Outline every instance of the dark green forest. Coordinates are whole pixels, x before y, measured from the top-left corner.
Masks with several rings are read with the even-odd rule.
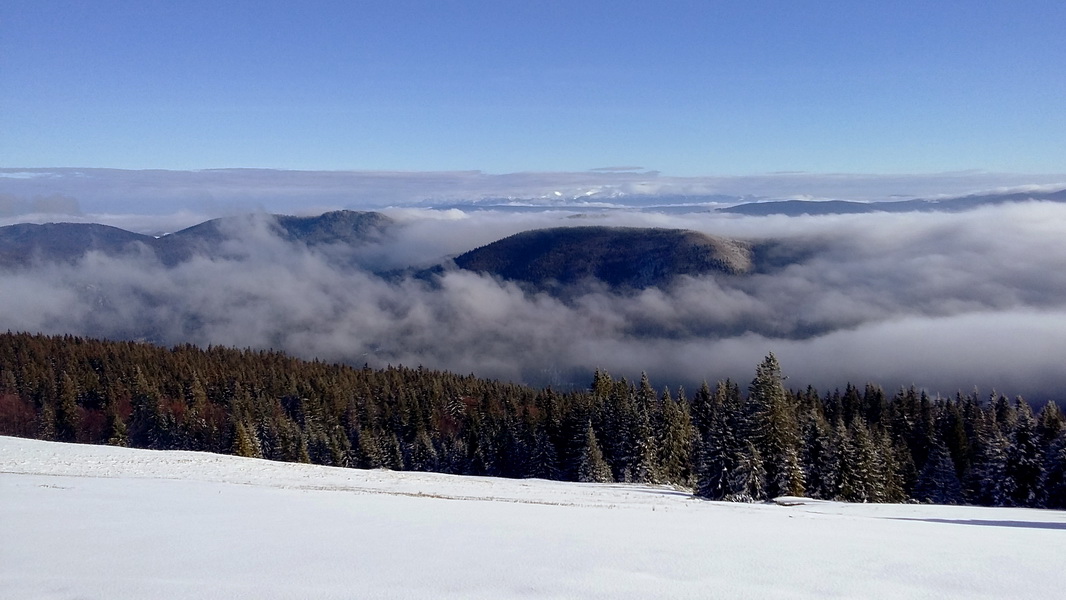
[[[912,387],[889,394],[874,384],[827,391],[786,389],[780,365],[772,354],[757,366],[750,385],[725,380],[693,391],[654,388],[646,375],[635,383],[596,371],[587,390],[559,392],[419,368],[391,367],[379,370],[295,359],[277,352],[183,345],[168,349],[141,343],[7,333],[0,336],[0,434],[50,440],[147,448],[192,450],[337,466],[592,482],[641,482],[684,486],[703,498],[748,501],[791,495],[859,502],[922,502],[1066,508],[1066,430],[1062,413],[1053,401],[1035,413],[1023,399],[973,393],[935,399]]]

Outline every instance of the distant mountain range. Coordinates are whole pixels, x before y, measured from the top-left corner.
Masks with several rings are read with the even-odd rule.
[[[75,223],[22,224],[0,227],[0,266],[13,267],[32,265],[36,262],[74,262],[92,250],[113,256],[152,251],[165,265],[174,265],[199,254],[213,256],[225,252],[224,244],[239,230],[253,225],[255,220],[263,217],[249,215],[214,219],[171,234],[157,237],[135,233],[107,225]],[[264,224],[284,239],[311,247],[331,244],[362,245],[382,238],[393,222],[389,217],[375,212],[335,211],[312,217],[299,217],[276,215],[265,216]]]
[[[796,248],[766,241],[756,243],[716,237],[693,231],[676,229],[579,226],[525,231],[454,257],[454,267],[443,265],[427,271],[403,270],[380,273],[392,279],[413,275],[425,278],[455,267],[520,282],[537,291],[561,292],[578,283],[597,280],[614,289],[639,289],[662,286],[682,275],[741,275],[789,264],[803,258]],[[355,248],[383,240],[395,224],[389,217],[375,212],[336,211],[313,217],[296,217],[275,215],[234,217],[211,220],[168,235],[153,237],[99,224],[21,224],[0,228],[0,266],[11,268],[28,267],[41,263],[73,263],[91,251],[113,256],[153,253],[163,265],[172,266],[197,256],[241,258],[233,252],[247,251],[248,245],[233,246],[226,244],[236,236],[260,227],[289,242],[310,247],[336,245],[341,248]]]
[[[795,216],[808,215],[851,214],[885,212],[895,213],[912,212],[958,212],[986,206],[1031,201],[1066,202],[1066,189],[1052,192],[1034,192],[974,195],[938,200],[923,199],[889,202],[859,202],[839,200],[822,201],[792,200],[746,203],[724,208],[716,209],[720,212],[754,216],[777,215]]]

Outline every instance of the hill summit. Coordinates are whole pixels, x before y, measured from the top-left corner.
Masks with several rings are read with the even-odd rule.
[[[677,276],[716,273],[735,275],[750,272],[753,266],[752,247],[746,242],[720,238],[693,231],[676,229],[583,226],[542,229],[522,232],[462,254],[453,260],[462,269],[486,273],[548,289],[594,279],[613,287],[640,289],[665,285]]]

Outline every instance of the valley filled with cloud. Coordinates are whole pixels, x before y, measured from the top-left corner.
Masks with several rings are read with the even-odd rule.
[[[394,220],[384,236],[362,245],[308,245],[282,237],[268,214],[227,220],[225,245],[167,267],[150,250],[110,254],[91,252],[73,263],[41,261],[0,271],[0,329],[150,341],[278,349],[304,357],[355,364],[424,366],[541,385],[585,387],[597,367],[635,379],[645,370],[657,385],[693,385],[727,377],[746,382],[759,358],[772,351],[781,359],[791,387],[827,389],[871,382],[893,389],[911,384],[938,394],[991,390],[1036,400],[1051,398],[1066,382],[1061,366],[1066,350],[1066,262],[1066,204],[1026,201],[964,212],[754,217],[727,215],[699,207],[688,210],[621,209],[581,211],[571,206],[513,212],[503,209],[395,207],[382,210]],[[449,258],[530,228],[591,225],[688,229],[748,243],[772,242],[779,256],[772,267],[740,275],[680,276],[664,287],[618,290],[590,281],[560,296],[490,275],[457,269]]]

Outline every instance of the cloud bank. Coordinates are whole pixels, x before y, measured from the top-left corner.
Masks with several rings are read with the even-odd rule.
[[[774,238],[787,247],[806,249],[803,260],[771,272],[735,277],[680,278],[672,287],[619,295],[595,286],[565,301],[486,276],[452,270],[430,280],[407,276],[382,278],[373,272],[429,264],[525,229],[589,222],[568,211],[548,211],[526,214],[405,209],[390,212],[401,223],[392,239],[360,249],[298,247],[276,237],[263,219],[248,220],[223,253],[164,268],[149,254],[112,257],[92,253],[75,265],[47,265],[0,273],[0,329],[198,344],[280,349],[301,356],[376,366],[403,363],[537,384],[586,386],[595,367],[632,378],[647,370],[654,383],[690,386],[727,377],[747,383],[758,361],[771,350],[780,357],[792,387],[832,388],[875,381],[889,389],[913,384],[936,393],[994,389],[1035,399],[1066,398],[1066,243],[1066,205],[1029,203],[951,214],[922,213],[792,217],[733,217],[705,213],[673,214],[618,212],[595,217],[602,224],[689,228],[716,235],[753,239]]]
[[[859,201],[878,201],[965,195],[980,192],[1048,186],[1066,187],[1066,174],[1027,175],[978,172],[891,175],[851,174],[782,173],[737,176],[675,177],[652,171],[597,169],[584,172],[538,172],[491,174],[477,171],[449,172],[297,171],[261,169],[220,169],[191,171],[90,169],[57,168],[53,169],[0,169],[0,220],[5,216],[5,205],[17,214],[33,213],[34,198],[65,198],[90,215],[152,214],[163,215],[184,211],[213,218],[259,210],[276,213],[315,214],[340,207],[361,210],[403,206],[435,206],[509,202],[522,206],[549,207],[674,205],[728,203],[765,199],[835,199]]]

